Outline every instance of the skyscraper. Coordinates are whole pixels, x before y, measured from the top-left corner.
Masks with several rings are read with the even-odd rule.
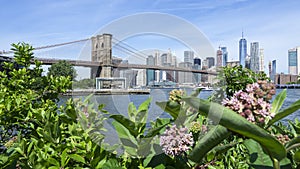
[[[226,64],[228,60],[228,56],[227,47],[221,47],[222,55],[222,66],[226,66]]]
[[[276,67],[276,60],[273,60],[272,62],[271,75],[271,79],[275,84]]]
[[[245,68],[250,69],[250,56],[247,54],[245,61]]]
[[[194,52],[192,51],[184,51],[184,62],[194,63],[193,62],[194,56]]]
[[[257,42],[252,42],[250,45],[250,69],[255,72],[258,72],[259,70],[259,43]]]
[[[240,66],[241,64],[244,68],[245,66],[245,61],[247,54],[247,42],[245,38],[243,36],[243,31],[242,33],[242,37],[239,42],[239,56]]]
[[[193,68],[197,70],[201,70],[201,59],[199,58],[194,58],[194,63]],[[201,80],[201,75],[198,73],[193,73],[194,75],[194,83],[199,83]]]
[[[264,49],[259,49],[259,56],[260,54],[259,61],[260,61],[259,64],[259,71],[262,71],[263,73],[264,69]]]
[[[298,75],[300,74],[300,46],[297,47],[292,49],[289,49],[288,52],[288,64],[289,74]]]
[[[149,85],[149,83],[155,81],[155,71],[151,69],[146,69],[146,85]],[[154,57],[151,55],[150,54],[146,60],[146,64],[149,65],[155,65],[155,57]]]
[[[222,50],[218,49],[220,50],[217,50],[217,57],[216,55],[217,60],[216,67],[221,67],[222,65]]]
[[[207,64],[208,68],[212,68],[210,67],[215,66],[215,58],[213,57],[207,57],[206,60],[207,60]]]

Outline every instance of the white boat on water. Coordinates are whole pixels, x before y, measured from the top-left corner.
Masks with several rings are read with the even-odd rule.
[[[199,86],[197,87],[196,87],[192,90],[203,89],[200,91],[211,91],[215,90],[211,87],[203,86]]]

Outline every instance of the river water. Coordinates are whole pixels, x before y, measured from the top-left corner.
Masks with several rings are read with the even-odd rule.
[[[149,126],[149,122],[154,121],[158,118],[163,117],[171,117],[155,104],[155,102],[160,101],[164,101],[168,100],[169,95],[168,93],[173,89],[152,89],[149,95],[98,95],[91,97],[91,101],[95,104],[95,107],[100,104],[104,104],[106,105],[104,109],[108,111],[112,114],[121,114],[127,116],[128,103],[133,102],[136,107],[137,107],[151,96],[152,99],[149,110],[147,121]],[[105,142],[112,146],[115,144],[119,145],[120,143],[116,132],[112,124],[113,119],[107,119],[104,123],[104,127],[108,130],[105,132],[100,132],[105,135],[104,143]],[[287,96],[282,108],[286,108],[294,102],[300,99],[300,89],[287,89]],[[299,118],[300,114],[300,109],[298,111],[288,116],[282,120],[283,124],[287,124],[287,120],[294,120],[295,118]],[[201,91],[199,98],[207,99],[212,93],[212,91]],[[190,94],[192,91],[192,89],[185,89],[187,94]],[[278,89],[277,94],[282,91],[282,89]],[[122,151],[117,151],[122,154]],[[64,98],[62,101],[66,99]]]
[[[168,93],[173,89],[152,89],[149,95],[96,95],[91,98],[94,103],[99,104],[103,104],[107,105],[103,108],[113,114],[120,114],[127,115],[127,109],[129,102],[133,102],[135,106],[139,107],[138,106],[150,97],[152,98],[149,111],[148,118],[148,122],[152,121],[160,117],[168,117],[168,114],[166,113],[154,103],[160,101],[164,101],[168,100],[169,95]],[[282,107],[282,108],[286,108],[294,102],[300,99],[300,89],[287,89],[287,96]],[[281,121],[285,124],[289,120],[294,120],[295,118],[299,118],[300,114],[300,109],[298,111],[288,116]],[[212,91],[201,91],[199,98],[207,99],[212,93]],[[188,88],[185,89],[187,94],[190,94],[193,90]],[[280,93],[283,89],[277,89],[276,94]]]

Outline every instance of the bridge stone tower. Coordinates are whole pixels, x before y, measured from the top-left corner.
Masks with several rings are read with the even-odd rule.
[[[92,42],[92,52],[91,57],[92,55],[91,61],[96,61],[101,63],[102,65],[102,67],[96,67],[91,69],[91,78],[101,77],[102,78],[111,78],[112,76],[112,35],[110,34],[101,34],[103,35],[98,35],[94,37],[91,38]]]

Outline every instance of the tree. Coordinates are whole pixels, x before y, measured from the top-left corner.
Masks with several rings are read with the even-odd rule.
[[[62,60],[57,63],[53,64],[48,70],[48,76],[50,76],[50,75],[58,77],[59,76],[63,76],[65,77],[70,76],[73,81],[76,78],[77,74],[75,69],[71,64],[64,60]]]
[[[82,89],[94,89],[96,85],[95,80],[96,79],[84,79],[74,82],[73,83],[73,89],[77,89],[75,88]]]

